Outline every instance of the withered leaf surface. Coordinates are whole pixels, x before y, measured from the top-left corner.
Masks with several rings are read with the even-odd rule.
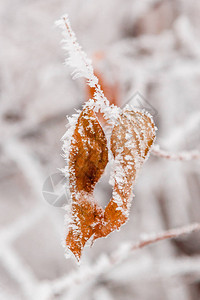
[[[109,98],[113,98],[114,104],[118,100],[119,92],[117,86],[108,84],[103,76],[99,80],[95,75],[90,61],[77,42],[75,34],[72,30],[67,16],[64,16],[58,24],[65,30],[64,48],[69,52],[69,57],[66,61],[67,65],[74,67],[73,78],[84,77],[89,86],[88,95],[91,99],[87,103],[77,119],[72,119],[76,122],[75,129],[73,121],[66,137],[67,139],[64,144],[64,149],[68,162],[69,184],[72,201],[70,218],[68,221],[68,231],[66,239],[66,246],[74,255],[79,261],[82,250],[89,238],[96,239],[100,237],[104,237],[125,223],[128,217],[131,200],[133,195],[132,191],[135,180],[149,152],[151,146],[155,138],[155,127],[153,122],[148,114],[126,108],[121,112],[113,129],[111,137],[111,149],[114,159],[114,169],[112,177],[113,185],[113,193],[112,198],[104,211],[96,202],[93,195],[94,188],[103,173],[108,161],[108,153],[106,137],[100,124],[91,106],[102,117],[102,112],[105,123],[112,124],[114,115],[119,113],[120,109],[114,105],[109,105],[109,101],[104,95],[103,91],[104,89]],[[72,141],[68,149],[68,140]],[[74,129],[73,136],[71,134],[71,129]],[[99,83],[103,86],[102,90]]]
[[[114,178],[113,194],[112,198],[105,210],[103,219],[96,231],[94,235],[94,239],[107,236],[108,234],[117,229],[127,221],[131,202],[133,196],[132,191],[136,177],[143,164],[146,157],[155,138],[155,126],[151,118],[146,114],[142,112],[125,109],[119,117],[113,129],[111,140],[111,148],[115,161],[113,180]]]
[[[95,185],[98,181],[103,173],[108,161],[108,151],[106,138],[101,126],[95,114],[92,109],[86,106],[81,113],[78,119],[72,139],[69,156],[69,172],[70,176],[69,178],[70,190],[72,198],[71,217],[69,224],[68,233],[66,239],[66,244],[78,260],[80,259],[82,249],[89,238],[94,234],[95,226],[99,221],[102,216],[103,212],[102,208],[97,205],[93,196],[93,192]]]
[[[114,159],[114,171],[112,176],[114,181],[112,198],[104,211],[96,202],[93,195],[94,188],[101,176],[105,168],[108,161],[108,152],[106,140],[103,130],[95,114],[90,108],[86,107],[79,116],[74,133],[71,145],[69,159],[70,183],[70,189],[72,197],[71,218],[68,234],[65,243],[79,261],[82,250],[88,240],[92,237],[94,240],[101,237],[105,237],[113,231],[119,228],[127,221],[131,202],[133,196],[132,191],[137,175],[143,164],[155,139],[155,126],[150,116],[143,112],[126,109],[120,114],[113,129],[111,137],[111,149]]]

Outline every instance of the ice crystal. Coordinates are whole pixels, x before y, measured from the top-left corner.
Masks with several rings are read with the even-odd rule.
[[[64,16],[58,23],[64,30],[64,48],[69,53],[65,63],[74,69],[73,74],[73,79],[80,77],[85,77],[89,86],[95,89],[93,99],[89,99],[84,105],[82,110],[68,119],[68,129],[63,138],[63,149],[67,165],[64,171],[66,176],[69,176],[69,187],[72,203],[66,219],[67,225],[67,232],[65,242],[67,249],[71,251],[79,262],[84,247],[88,241],[94,240],[98,238],[105,237],[113,231],[118,229],[126,222],[128,218],[131,201],[133,197],[133,185],[155,139],[155,126],[151,116],[144,111],[135,110],[126,106],[123,110],[115,105],[110,105],[102,90],[94,73],[91,62],[78,44],[75,34],[72,30],[67,16]],[[112,198],[104,210],[96,201],[93,194],[95,186],[99,180],[110,158],[113,163],[113,169],[110,178],[113,188]],[[105,118],[110,126],[111,132],[110,140],[106,138],[104,131],[100,124],[96,113],[102,112]]]

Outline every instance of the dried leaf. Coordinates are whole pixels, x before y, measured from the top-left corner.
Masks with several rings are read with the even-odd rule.
[[[67,16],[64,16],[57,24],[63,28],[66,35],[64,41],[64,46],[70,55],[66,61],[67,65],[74,67],[73,78],[84,77],[87,81],[89,88],[90,99],[78,118],[73,135],[71,140],[71,130],[69,135],[71,142],[70,151],[65,152],[69,158],[68,162],[70,189],[72,199],[71,212],[71,219],[69,222],[68,233],[66,239],[66,246],[70,249],[79,261],[84,244],[92,237],[94,239],[106,236],[115,229],[119,229],[121,225],[125,223],[128,217],[131,199],[132,199],[132,189],[136,178],[155,138],[155,127],[153,122],[147,114],[126,109],[120,115],[113,129],[111,139],[111,150],[114,156],[113,193],[111,200],[104,211],[95,201],[93,194],[94,188],[101,176],[105,168],[108,161],[108,152],[106,139],[103,131],[94,112],[89,105],[93,105],[95,111],[103,113],[105,120],[109,121],[109,124],[113,124],[113,116],[121,110],[118,107],[110,104],[103,92],[103,89],[107,95],[107,84],[101,74],[99,79],[95,76],[93,68],[90,61],[78,43]],[[117,86],[110,89],[114,96],[112,101],[116,101],[115,92],[118,97]],[[112,99],[112,94],[107,97]],[[102,90],[99,82],[99,80],[102,86]]]
[[[108,155],[107,142],[103,131],[94,112],[90,108],[86,106],[79,116],[72,139],[69,157],[69,166],[70,176],[69,180],[70,184],[70,191],[72,196],[71,219],[68,234],[66,240],[66,245],[73,253],[78,260],[80,259],[82,249],[89,238],[93,235],[95,224],[98,223],[103,213],[103,209],[96,204],[93,196],[93,192],[95,185],[98,181],[103,173],[108,161]]]
[[[102,222],[98,227],[94,235],[94,239],[107,236],[108,234],[117,229],[127,221],[129,212],[130,204],[133,196],[132,191],[136,177],[143,164],[146,157],[155,138],[155,125],[149,116],[142,112],[136,112],[126,109],[120,116],[113,130],[111,138],[111,148],[115,161],[115,167],[113,177],[114,181],[113,194],[112,198],[105,210]]]
[[[136,112],[126,109],[119,117],[113,129],[111,137],[111,150],[113,154],[115,164],[113,177],[114,181],[113,194],[112,198],[104,211],[96,202],[93,195],[93,191],[105,168],[108,161],[108,150],[106,144],[106,139],[103,131],[94,112],[90,108],[86,107],[79,116],[72,140],[69,159],[70,179],[70,189],[72,197],[71,218],[68,234],[65,243],[79,261],[83,248],[88,240],[93,236],[93,240],[106,236],[113,231],[120,228],[128,219],[130,204],[133,195],[132,190],[137,176],[155,138],[155,127],[153,122],[147,114],[140,112]]]

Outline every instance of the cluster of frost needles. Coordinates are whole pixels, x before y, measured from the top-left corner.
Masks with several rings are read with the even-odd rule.
[[[105,79],[112,82],[116,79],[120,92],[120,98],[117,104],[122,106],[138,90],[158,113],[154,120],[159,127],[157,142],[152,148],[150,157],[134,191],[137,197],[132,208],[128,224],[107,240],[99,240],[92,249],[87,248],[79,267],[70,260],[65,260],[60,242],[64,211],[53,207],[42,196],[41,188],[51,172],[56,172],[57,166],[65,166],[65,162],[60,157],[60,144],[56,142],[63,132],[63,115],[69,115],[68,130],[65,137],[64,149],[68,154],[70,141],[80,110],[73,115],[74,107],[80,108],[86,96],[78,82],[72,82],[71,77],[63,75],[65,71],[60,61],[60,48],[57,41],[60,37],[60,31],[52,29],[52,23],[66,6],[66,0],[41,1],[16,1],[10,10],[8,0],[2,0],[0,5],[1,21],[0,85],[1,89],[0,122],[1,131],[0,154],[1,158],[0,183],[1,196],[0,207],[0,299],[61,300],[66,299],[75,300],[86,299],[99,300],[126,299],[199,300],[200,260],[199,231],[200,211],[199,191],[200,179],[200,130],[199,80],[200,76],[200,4],[195,0],[171,1],[167,0],[133,1],[109,0],[92,1],[68,0],[67,5],[75,32],[82,37],[85,49],[92,56],[94,69],[90,61],[78,44],[66,16],[58,22],[63,29],[64,35],[63,46],[67,48],[67,64],[72,67],[73,78],[82,76],[87,84],[97,90],[94,98],[87,102],[95,111],[103,111],[110,133],[121,110],[115,106],[111,107],[100,89],[98,78],[93,74],[105,74]],[[105,175],[96,190],[98,201],[106,205],[101,199],[109,199],[111,187],[108,188],[108,176]],[[96,61],[96,51],[105,53],[103,59]],[[23,17],[18,12],[23,12]]]
[[[105,96],[98,82],[98,78],[94,74],[94,70],[91,61],[78,43],[74,32],[73,32],[67,15],[65,15],[55,24],[63,30],[63,47],[67,53],[67,57],[65,61],[66,65],[73,69],[72,78],[75,79],[81,77],[85,78],[86,82],[91,88],[95,88],[94,98],[89,100],[84,104],[83,109],[87,107],[92,108],[95,112],[99,112],[103,113],[104,117],[112,127],[114,125],[122,110],[118,107],[114,105],[110,105],[108,100]],[[73,135],[78,118],[80,115],[81,111],[77,111],[72,117],[68,117],[68,128],[66,134],[62,137],[64,155],[67,165],[63,171],[66,177],[69,177],[70,171],[68,166],[69,162],[70,145],[71,145]],[[115,165],[111,174],[110,182],[113,184],[115,176],[115,181],[119,186],[119,190],[123,190],[124,181],[127,179],[123,172],[121,165],[122,158],[120,149],[118,149],[118,154],[115,160]],[[134,162],[135,170],[139,170],[141,166],[141,160],[139,155],[138,157],[138,152],[134,150],[135,144],[131,140],[131,134],[127,132],[130,136],[126,143],[128,145],[129,143],[128,149],[133,152],[135,158]],[[163,157],[179,159],[190,159],[190,155],[167,155],[164,151],[160,150],[158,145],[153,148],[153,154]],[[131,194],[128,201],[128,211],[124,211],[123,206],[123,200],[118,192],[114,191],[113,194],[115,198],[114,202],[118,205],[118,210],[122,211],[126,216],[130,208],[130,201],[133,195]],[[135,127],[134,132],[135,132],[140,149],[142,149],[139,133]],[[66,232],[71,220],[68,212],[65,223]],[[137,110],[128,106],[123,109],[125,115],[127,109],[133,109],[136,113]],[[153,121],[151,115],[146,112],[139,112],[147,114],[152,123]],[[144,129],[142,129],[142,134],[146,139],[146,134]],[[69,257],[69,252],[66,248],[66,256]],[[199,154],[195,152],[195,158]],[[128,170],[132,166],[127,165]],[[130,155],[126,155],[126,161],[129,156]],[[62,244],[65,245],[65,240]],[[121,124],[123,127],[123,122]],[[140,121],[141,123],[142,117]],[[126,169],[125,173],[127,173]]]

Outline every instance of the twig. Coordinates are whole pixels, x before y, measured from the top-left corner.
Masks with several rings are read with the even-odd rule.
[[[61,19],[56,22],[56,25],[60,27],[63,31],[64,40],[62,41],[64,45],[62,48],[68,52],[68,57],[65,61],[66,65],[73,68],[74,70],[72,74],[72,79],[76,79],[80,77],[86,78],[87,83],[90,87],[95,88],[95,91],[93,99],[91,99],[85,104],[92,106],[95,111],[101,111],[104,115],[108,122],[112,122],[116,120],[118,113],[120,109],[117,106],[113,105],[110,106],[108,99],[106,98],[102,89],[98,82],[98,78],[95,76],[93,68],[91,61],[86,54],[82,49],[78,42],[75,34],[72,29],[67,15],[64,15]]]
[[[134,251],[138,249],[140,249],[153,243],[167,239],[176,238],[182,235],[190,233],[197,231],[200,231],[200,223],[193,223],[193,224],[175,229],[170,230],[162,232],[158,234],[152,234],[144,236],[143,237],[139,242],[132,244],[133,243],[128,243],[126,247],[122,246],[122,249],[120,249],[116,252],[110,257],[111,262],[117,263],[117,264],[126,259],[129,254]]]
[[[195,160],[199,160],[200,158],[200,152],[197,150],[185,151],[177,153],[174,153],[170,152],[160,149],[160,146],[158,145],[154,145],[151,152],[153,155],[172,160],[179,160],[186,161]]]
[[[200,223],[195,223],[190,225],[181,227],[179,228],[165,231],[158,234],[154,234],[148,235],[136,243],[129,242],[120,247],[120,248],[108,257],[104,256],[100,257],[100,259],[93,265],[89,267],[81,269],[77,272],[74,272],[53,282],[49,283],[55,293],[63,291],[77,284],[81,284],[89,280],[95,280],[99,276],[104,274],[110,271],[117,265],[124,261],[131,254],[136,250],[141,249],[146,246],[154,243],[160,241],[168,239],[175,238],[182,236],[182,235],[191,233],[196,231],[200,231]]]

